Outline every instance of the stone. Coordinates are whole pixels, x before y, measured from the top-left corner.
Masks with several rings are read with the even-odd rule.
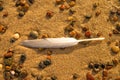
[[[3,64],[0,64],[0,70],[1,72],[3,68]]]
[[[20,11],[19,14],[20,17],[22,17],[26,14],[25,13],[24,11]]]
[[[119,32],[120,30],[120,23],[118,24],[116,24],[116,28]]]
[[[30,37],[34,39],[38,38],[38,34],[39,35],[37,31],[31,31],[30,33]]]
[[[107,70],[103,70],[102,75],[104,77],[108,77],[108,71]]]
[[[4,9],[3,6],[0,6],[0,11],[2,11]]]
[[[13,59],[11,58],[6,58],[8,59],[4,59],[4,63],[7,67],[8,66],[12,65]]]
[[[90,38],[91,36],[91,32],[90,31],[86,31],[85,33],[85,37]]]
[[[17,40],[18,39],[20,38],[20,34],[19,33],[15,33],[13,36],[13,38]]]
[[[23,64],[25,62],[26,58],[26,54],[22,54],[20,57],[20,61],[19,59],[20,64]]]
[[[30,3],[32,4],[36,1],[34,0],[28,0],[29,2]]]
[[[75,1],[70,1],[69,6],[71,7],[75,6],[76,2],[75,4]]]
[[[4,57],[7,58],[11,58],[13,55],[13,53],[11,52],[4,54]]]
[[[51,60],[49,59],[47,59],[42,62],[47,66],[49,66],[51,64]]]
[[[22,78],[26,78],[28,74],[29,73],[25,70],[22,70],[20,73],[20,77]]]
[[[119,46],[117,46],[113,45],[112,47],[111,45],[111,49],[114,53],[118,53],[120,51]]]
[[[79,75],[76,73],[73,74],[73,79],[75,79],[79,78]]]
[[[86,79],[89,80],[95,80],[94,76],[89,72],[86,74]]]
[[[42,60],[39,64],[39,68],[42,69],[44,69],[46,66]]]

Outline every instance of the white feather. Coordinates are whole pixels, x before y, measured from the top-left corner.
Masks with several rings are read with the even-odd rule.
[[[99,38],[87,39],[77,40],[74,38],[44,38],[46,39],[41,39],[29,40],[25,40],[20,44],[27,47],[38,48],[63,48],[72,46],[76,45],[80,42],[85,41],[98,40],[102,40],[105,38]]]

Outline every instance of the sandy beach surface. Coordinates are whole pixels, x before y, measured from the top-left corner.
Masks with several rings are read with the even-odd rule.
[[[88,69],[88,65],[90,62],[99,63],[106,63],[111,61],[116,58],[116,59],[120,59],[120,54],[119,52],[114,54],[111,50],[111,48],[109,44],[108,46],[108,42],[115,42],[116,40],[120,40],[119,34],[112,34],[111,38],[109,35],[113,31],[111,30],[115,29],[116,25],[120,20],[119,15],[117,21],[110,21],[109,16],[110,12],[114,7],[115,6],[119,7],[120,5],[120,4],[119,0],[76,0],[76,3],[74,7],[71,7],[76,11],[72,16],[76,17],[77,24],[74,28],[79,31],[81,35],[82,36],[78,39],[82,39],[86,38],[82,29],[81,25],[83,25],[88,26],[91,33],[92,37],[96,37],[96,33],[100,32],[102,37],[105,37],[105,40],[101,41],[95,41],[84,44],[82,42],[75,46],[63,49],[48,49],[42,50],[24,47],[20,45],[21,41],[29,39],[29,33],[34,30],[38,31],[39,35],[38,38],[39,38],[44,34],[48,34],[50,38],[51,37],[65,37],[68,35],[64,34],[64,28],[69,25],[70,22],[65,20],[70,16],[69,13],[69,9],[65,9],[64,11],[60,11],[59,6],[61,5],[55,5],[55,0],[35,0],[35,2],[31,5],[30,5],[29,9],[22,18],[18,18],[18,13],[17,8],[19,8],[15,6],[15,1],[11,0],[3,0],[3,5],[4,9],[0,12],[0,24],[7,26],[6,32],[2,34],[0,34],[0,63],[4,65],[3,59],[4,55],[10,48],[14,50],[14,63],[18,63],[20,57],[22,53],[26,54],[26,59],[23,65],[23,69],[27,70],[28,73],[27,80],[35,80],[37,79],[30,74],[32,73],[37,75],[39,74],[43,75],[45,77],[53,75],[57,76],[57,80],[74,80],[73,77],[74,72],[80,76],[75,80],[87,80],[86,77],[86,73],[90,72],[95,78],[95,80],[102,80],[102,71],[104,70],[101,70],[97,73],[92,73],[92,69]],[[108,71],[108,75],[106,80],[113,80],[118,77],[120,76],[120,66],[118,63],[118,65],[109,70]],[[48,50],[52,52],[51,59],[52,64],[49,66],[43,69],[39,69],[38,66],[39,62],[46,59],[47,54]],[[11,37],[17,32],[20,33],[20,38],[13,43],[10,42]],[[46,18],[46,13],[48,10],[53,11],[54,15],[49,19]],[[85,21],[85,17],[83,17],[87,14],[91,14],[92,16],[89,21]],[[3,72],[5,68],[3,66],[3,68],[0,72],[0,80],[4,80],[3,73]],[[93,4],[96,4],[94,3],[99,3],[99,4],[96,9],[93,10]],[[3,19],[3,15],[6,11],[8,12],[8,16],[4,18]],[[101,11],[100,15],[96,17],[95,15],[97,11]],[[65,5],[68,5],[68,3],[64,2]],[[18,79],[17,77],[16,80]]]

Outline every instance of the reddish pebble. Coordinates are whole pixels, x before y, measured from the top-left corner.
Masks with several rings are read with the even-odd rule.
[[[13,54],[14,53],[10,52],[5,54],[4,55],[5,58],[9,58],[13,56]]]
[[[108,75],[108,74],[107,70],[103,70],[102,75],[104,76],[102,77],[107,77]]]
[[[90,38],[91,36],[91,32],[90,31],[86,31],[85,34],[86,37]]]
[[[46,14],[47,17],[51,18],[54,14],[54,12],[52,11],[48,11]]]
[[[63,3],[59,8],[60,10],[64,10],[66,7]]]
[[[109,37],[113,36],[112,35],[112,33],[109,33]]]
[[[95,80],[95,79],[91,73],[89,71],[86,75],[86,79],[89,80]]]

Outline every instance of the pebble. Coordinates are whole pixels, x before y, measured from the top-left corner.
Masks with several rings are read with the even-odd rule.
[[[1,72],[3,68],[3,64],[0,64],[0,70]]]
[[[99,4],[98,3],[94,3],[93,6],[94,10],[95,9],[97,8]]]
[[[107,70],[103,70],[102,75],[102,77],[108,77],[108,71]]]
[[[99,37],[103,34],[99,32],[98,32],[97,35],[97,37]]]
[[[28,0],[29,2],[30,3],[32,4],[36,1],[34,0]]]
[[[11,69],[11,67],[9,66],[5,66],[5,70],[10,71]]]
[[[115,14],[117,11],[118,10],[114,8],[110,10],[111,15],[112,14]]]
[[[72,21],[73,20],[73,16],[69,16],[67,19],[67,21]]]
[[[117,24],[116,25],[116,30],[120,31],[120,23],[119,23]]]
[[[4,10],[3,17],[7,17],[8,16],[8,12],[6,10],[5,12]]]
[[[75,29],[71,26],[67,26],[67,28],[66,26],[64,30],[66,31],[64,32],[70,32],[74,30]]]
[[[114,58],[116,59],[113,59],[112,61],[115,67],[116,66],[117,66],[119,62],[118,59]]]
[[[49,59],[47,59],[42,62],[47,66],[51,65],[51,60]]]
[[[20,34],[19,33],[15,33],[13,36],[13,38],[17,40],[18,39],[20,38]]]
[[[73,14],[77,11],[75,9],[71,8],[69,11],[70,14]]]
[[[13,71],[10,71],[11,75],[15,76],[13,75],[15,75],[15,71],[11,70]]]
[[[0,25],[0,33],[4,33],[6,30],[6,29],[1,23]]]
[[[8,66],[12,65],[13,60],[14,59],[10,58],[5,59],[7,58],[4,59],[4,63],[7,67]]]
[[[41,38],[48,38],[50,36],[47,34],[43,34],[42,33]]]
[[[37,80],[42,80],[43,78],[43,76],[42,75],[38,75],[36,79]]]
[[[53,11],[48,10],[46,14],[46,17],[50,18],[53,17],[54,13]]]
[[[85,26],[82,26],[82,31],[86,32],[87,30],[88,32],[89,28]]]
[[[101,10],[97,10],[99,11],[96,11],[95,15],[98,16],[101,14]]]
[[[71,7],[75,6],[76,2],[75,4],[75,1],[70,1],[69,6]]]
[[[23,13],[24,12],[27,12],[30,6],[28,5],[30,4],[25,4],[22,8]]]
[[[11,58],[13,55],[13,53],[11,52],[9,52],[3,55],[5,56],[3,57],[7,58]]]
[[[91,73],[89,71],[86,75],[86,79],[89,80],[95,80],[95,79]]]
[[[90,14],[86,14],[85,17],[87,19],[91,19],[92,15],[93,14],[88,13]]]
[[[73,74],[73,79],[75,79],[79,78],[79,75],[76,73]]]
[[[113,34],[120,34],[120,32],[118,30],[114,29],[113,30]]]
[[[31,31],[30,33],[30,37],[34,39],[38,38],[38,34],[39,35],[37,31]]]
[[[20,64],[23,64],[24,63],[26,59],[26,55],[24,54],[23,53],[20,57]]]
[[[0,11],[2,11],[4,9],[3,6],[0,6]]]
[[[75,37],[77,34],[78,33],[74,30],[70,32],[69,35],[71,37]]]
[[[4,73],[4,79],[7,80],[11,80],[11,76],[10,72],[6,71]]]
[[[106,67],[105,64],[101,64],[100,67],[103,69]]]
[[[118,18],[115,14],[112,18],[113,21],[116,22],[118,21]]]
[[[39,64],[39,68],[42,69],[44,69],[46,66],[42,60]]]
[[[88,68],[93,69],[94,67],[94,63],[92,62],[90,62],[88,66]]]
[[[113,45],[112,47],[111,45],[111,49],[114,53],[118,53],[120,51],[119,46],[117,46]]]
[[[62,2],[62,0],[56,0],[56,4],[61,4]]]
[[[66,6],[63,4],[58,8],[63,11],[64,10],[66,9]]]
[[[24,79],[26,76],[27,78],[28,72],[26,70],[22,70],[20,73],[20,77]]]
[[[90,31],[86,31],[85,33],[85,37],[90,38],[91,36],[91,32]]]
[[[74,26],[76,21],[74,20],[72,20],[70,24],[73,28]]]
[[[20,17],[22,17],[26,14],[25,13],[24,11],[20,11],[19,14]]]

